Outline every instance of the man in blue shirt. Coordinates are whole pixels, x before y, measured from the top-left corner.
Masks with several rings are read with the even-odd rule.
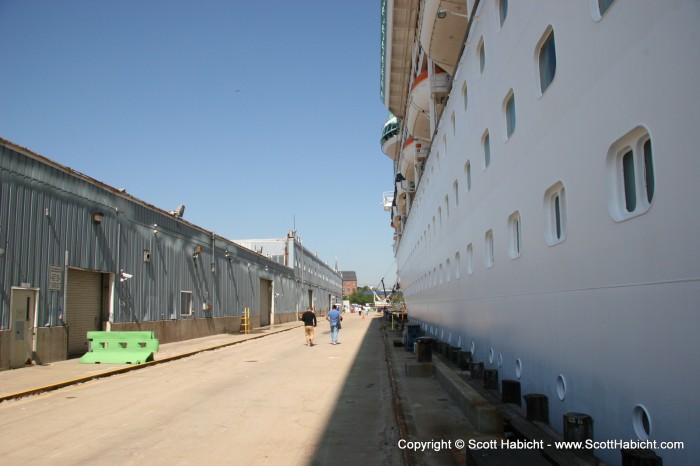
[[[338,337],[338,332],[340,328],[340,322],[342,321],[342,317],[340,312],[337,307],[337,305],[333,305],[332,309],[329,312],[326,317],[326,320],[330,322],[331,336],[331,344],[336,345]]]

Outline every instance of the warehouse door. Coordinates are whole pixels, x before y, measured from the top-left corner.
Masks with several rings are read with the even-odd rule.
[[[260,326],[266,326],[270,325],[270,318],[272,302],[272,281],[260,278]]]
[[[102,330],[102,273],[91,271],[75,269],[69,269],[67,281],[67,297],[65,319],[68,329],[68,356],[80,356],[88,351],[87,331]]]
[[[12,335],[10,345],[10,369],[19,368],[23,367],[32,360],[33,338],[37,291],[35,290],[13,288],[11,294],[11,311],[10,315],[11,321]]]

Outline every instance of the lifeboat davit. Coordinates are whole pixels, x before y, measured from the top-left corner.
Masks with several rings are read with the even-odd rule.
[[[430,118],[429,109],[431,92],[438,90],[442,92],[449,87],[449,77],[445,70],[440,68],[436,68],[433,77],[432,90],[429,75],[427,70],[418,75],[415,79],[410,92],[406,118],[406,123],[409,134],[424,139],[430,139]]]
[[[462,47],[468,22],[467,15],[466,2],[462,1],[436,0],[426,0],[421,23],[420,43],[432,61],[452,75],[456,67]]]
[[[381,145],[382,151],[393,160],[397,160],[399,153],[400,120],[397,117],[393,116],[384,124],[383,130],[382,128]]]
[[[392,224],[391,222],[392,227],[398,231],[400,231],[401,227],[402,214],[399,211],[398,205],[393,207],[392,220]],[[404,204],[405,206],[405,201]]]
[[[400,195],[398,195],[396,206],[398,210],[398,216],[395,216],[396,219],[399,216],[403,216],[407,215],[407,193],[405,192]]]

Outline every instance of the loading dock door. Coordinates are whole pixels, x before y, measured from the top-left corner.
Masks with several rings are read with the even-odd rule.
[[[32,359],[34,320],[35,313],[36,291],[23,289],[12,289],[11,298],[11,321],[12,335],[10,345],[10,369],[19,368],[24,367],[27,362]]]
[[[270,318],[272,303],[272,283],[270,280],[262,279],[262,277],[259,281],[260,293],[260,326],[266,326],[270,325]]]
[[[87,331],[102,330],[101,312],[102,304],[102,273],[75,269],[69,269],[67,281],[67,299],[65,316],[68,327],[68,356],[81,356],[88,351]]]

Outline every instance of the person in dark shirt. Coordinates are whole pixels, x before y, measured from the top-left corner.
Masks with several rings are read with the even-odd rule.
[[[301,319],[304,323],[304,327],[307,346],[314,346],[313,340],[314,338],[314,327],[316,327],[317,323],[316,317],[311,307],[309,307],[306,312],[302,313]]]

